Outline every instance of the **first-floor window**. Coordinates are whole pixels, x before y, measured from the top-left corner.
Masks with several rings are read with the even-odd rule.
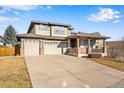
[[[81,40],[80,44],[86,47],[88,47],[88,40]],[[90,40],[90,45],[91,47],[95,45],[95,40]]]
[[[83,46],[88,47],[88,40],[81,40],[81,45],[85,45]]]

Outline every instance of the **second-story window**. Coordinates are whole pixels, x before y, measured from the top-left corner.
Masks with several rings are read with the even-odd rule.
[[[49,29],[47,25],[39,25],[38,29],[41,30],[48,31]]]
[[[64,35],[65,33],[65,28],[63,27],[55,27],[54,32],[55,34],[59,34]]]

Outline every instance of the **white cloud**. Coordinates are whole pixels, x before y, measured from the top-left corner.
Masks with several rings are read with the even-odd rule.
[[[11,12],[15,14],[19,14],[19,11],[27,11],[35,9],[36,9],[40,6],[27,5],[22,5],[18,6],[14,5],[6,5],[4,6],[0,6],[2,9],[0,9],[0,14],[4,14],[8,12]]]
[[[12,17],[0,16],[0,23],[3,23],[12,22],[20,20],[20,19],[16,17]]]
[[[53,9],[52,8],[52,6],[48,5],[44,6],[34,5],[3,5],[5,6],[0,6],[2,9],[0,9],[0,14],[3,14],[9,11],[10,12],[12,12],[16,14],[19,14],[19,11],[25,11],[34,10],[40,8],[44,10],[48,9],[47,10]]]
[[[4,14],[8,12],[12,12],[16,14],[19,14],[19,12],[8,8],[3,8],[0,10],[0,14]]]
[[[30,5],[7,5],[2,7],[4,8],[16,10],[21,10],[26,11],[36,9],[40,6]]]
[[[99,12],[95,14],[91,14],[88,18],[89,21],[102,22],[106,22],[112,20],[113,21],[117,20],[121,17],[120,14],[120,12],[118,11],[113,10],[110,8],[99,8]],[[120,21],[118,21],[118,22],[119,22]]]

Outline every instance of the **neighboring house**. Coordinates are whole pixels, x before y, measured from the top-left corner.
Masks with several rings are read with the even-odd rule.
[[[0,36],[0,46],[4,46],[4,40],[2,36]]]
[[[4,41],[4,37],[0,36],[0,47],[12,47],[12,45],[10,44],[6,44]]]
[[[17,37],[21,44],[21,51],[20,49],[21,55],[29,56],[34,55],[46,55],[63,54],[67,54],[80,57],[82,56],[86,56],[91,53],[100,53],[104,56],[107,55],[106,52],[105,38],[106,39],[110,38],[108,37],[99,35],[101,34],[97,32],[95,33],[89,33],[91,34],[85,33],[76,33],[72,32],[73,28],[72,29],[71,25],[58,23],[50,22],[36,21],[32,21],[29,28],[27,33],[25,34],[21,34],[17,35]],[[96,40],[102,40],[102,48],[97,51],[95,49]]]

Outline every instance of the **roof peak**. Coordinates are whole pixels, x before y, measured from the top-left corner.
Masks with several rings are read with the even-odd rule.
[[[46,21],[42,21],[32,20],[31,23],[37,23],[41,24],[39,23],[44,24],[57,25],[66,26],[71,27],[71,25],[69,24],[62,23],[54,22]]]
[[[28,29],[27,33],[29,33],[35,24],[40,24],[49,25],[58,26],[67,27],[68,29],[72,30],[74,29],[70,26],[72,25],[62,23],[50,22],[44,21],[40,21],[32,20]]]

